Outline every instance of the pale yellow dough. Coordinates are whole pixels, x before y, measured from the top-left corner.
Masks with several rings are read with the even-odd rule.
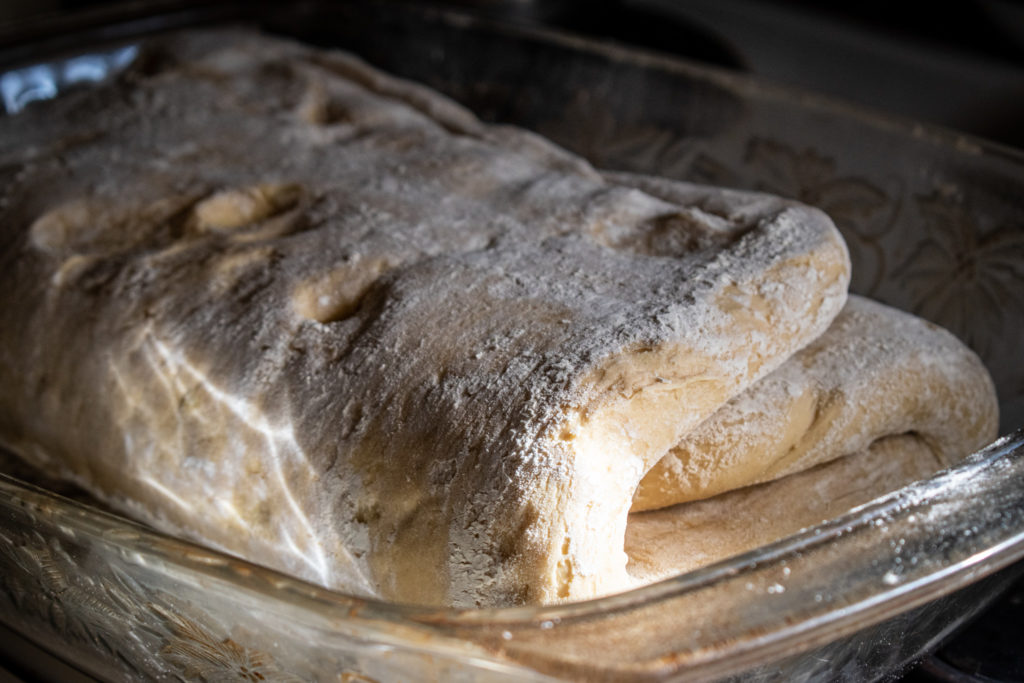
[[[727,403],[668,453],[643,479],[635,495],[625,540],[630,574],[639,585],[664,578],[753,549],[819,523],[948,466],[991,441],[998,429],[998,407],[992,381],[976,356],[949,333],[916,317],[853,295],[827,332],[787,360],[782,366]]]
[[[725,491],[782,477],[850,453],[861,452],[882,437],[910,433],[929,447],[935,461],[944,467],[993,440],[998,428],[998,407],[992,381],[977,356],[946,331],[919,318],[853,295],[827,332],[796,354],[772,374],[729,402],[670,452],[645,475],[634,497],[633,511],[647,510],[709,497]]]
[[[560,602],[620,591],[637,584],[625,550],[630,505],[643,476],[698,425],[823,333],[844,305],[850,270],[846,248],[830,220],[818,210],[774,197],[629,176],[602,176],[582,160],[523,130],[487,125],[439,94],[380,73],[352,57],[248,33],[213,31],[167,37],[120,83],[78,92],[0,121],[0,163],[7,191],[0,206],[0,440],[27,460],[81,484],[107,503],[160,528],[345,592],[395,601],[470,606]],[[789,471],[789,459],[765,456],[740,478]],[[718,489],[744,483],[721,474]]]
[[[778,540],[832,518],[914,481],[930,476],[941,468],[932,451],[924,442],[910,435],[883,437],[864,450],[780,479],[727,492],[708,498],[651,511],[631,513],[624,546],[630,558],[629,572],[638,586],[660,580],[728,558]]]

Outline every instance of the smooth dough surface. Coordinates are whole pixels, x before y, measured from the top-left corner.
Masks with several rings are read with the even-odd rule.
[[[241,32],[198,32],[152,42],[138,68],[115,85],[69,95],[0,122],[0,166],[5,178],[0,253],[0,439],[23,457],[84,485],[111,505],[157,526],[334,588],[408,603],[498,605],[573,600],[633,586],[623,548],[629,507],[641,477],[695,426],[824,331],[844,304],[850,265],[842,239],[824,213],[781,199],[666,182],[658,193],[601,176],[581,160],[524,130],[486,125],[440,95],[381,74],[349,56]]]

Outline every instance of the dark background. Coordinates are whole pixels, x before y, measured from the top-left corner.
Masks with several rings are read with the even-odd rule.
[[[448,0],[452,3],[512,20],[538,23],[682,55],[701,61],[753,73],[771,81],[788,84],[913,119],[938,124],[1024,149],[1024,0],[957,0],[925,4],[874,0],[818,2],[807,0]],[[0,0],[0,20],[56,12],[89,9],[108,4],[111,0]]]

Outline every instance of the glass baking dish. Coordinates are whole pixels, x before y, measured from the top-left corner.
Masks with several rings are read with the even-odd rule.
[[[82,672],[104,679],[149,678],[196,680],[480,680],[625,679],[866,680],[897,671],[977,611],[1014,576],[1024,549],[1024,430],[1024,369],[1017,346],[1024,330],[1024,306],[1017,300],[1024,278],[1024,154],[954,133],[857,110],[828,100],[662,56],[525,27],[481,21],[456,13],[392,2],[292,3],[286,9],[228,2],[129,7],[20,25],[0,36],[0,88],[9,111],[68,87],[84,87],[129,63],[145,34],[188,26],[239,21],[323,45],[352,49],[372,63],[446,92],[486,118],[530,127],[585,156],[598,166],[771,191],[801,199],[829,210],[851,245],[856,291],[929,317],[957,333],[980,353],[999,384],[1004,437],[951,470],[888,495],[827,523],[729,560],[621,595],[564,606],[486,610],[427,609],[350,598],[167,536],[24,482],[0,474],[0,622]]]

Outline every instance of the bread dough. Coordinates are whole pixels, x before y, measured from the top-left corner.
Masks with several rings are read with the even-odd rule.
[[[783,365],[719,409],[649,471],[638,488],[627,527],[626,542],[630,574],[639,585],[655,581],[748,551],[812,526],[951,465],[994,439],[998,429],[998,406],[992,381],[977,356],[944,330],[919,318],[853,295],[828,330]]]
[[[825,521],[905,485],[934,474],[942,467],[928,444],[912,435],[899,435],[880,438],[866,449],[783,478],[731,491],[707,498],[652,511],[631,513],[627,530],[625,548],[629,558],[629,573],[638,586],[663,579],[753,550]]]
[[[72,478],[112,505],[158,527],[343,591],[404,602],[473,606],[558,602],[613,592],[633,585],[623,549],[628,510],[640,477],[694,426],[824,331],[843,305],[849,275],[846,248],[822,212],[772,197],[669,183],[687,202],[672,201],[604,178],[580,159],[523,130],[486,125],[440,95],[382,74],[350,57],[242,32],[196,32],[151,43],[139,67],[116,85],[71,94],[0,122],[0,166],[6,175],[0,254],[0,438],[28,460]]]
[[[730,401],[671,451],[644,476],[634,497],[633,511],[647,510],[709,497],[730,490],[779,478],[845,455],[863,451],[879,438],[910,433],[926,445],[939,465],[946,466],[990,442],[998,432],[998,405],[992,381],[978,357],[948,332],[924,320],[861,297],[852,296],[828,331],[748,390]]]
[[[818,521],[854,498],[837,486],[856,474],[889,484],[927,472],[994,435],[994,395],[978,359],[931,325],[857,299],[839,317],[850,272],[845,247],[829,220],[817,210],[771,196],[592,170],[584,161],[523,130],[486,125],[440,95],[379,73],[349,56],[241,32],[196,32],[156,41],[123,83],[70,95],[0,122],[0,171],[6,176],[0,212],[0,439],[25,458],[82,485],[108,503],[158,527],[346,592],[404,602],[474,606],[557,602],[616,592]],[[805,469],[852,451],[863,453],[770,484],[631,517],[629,507],[671,505]],[[782,519],[751,533],[750,516]]]

